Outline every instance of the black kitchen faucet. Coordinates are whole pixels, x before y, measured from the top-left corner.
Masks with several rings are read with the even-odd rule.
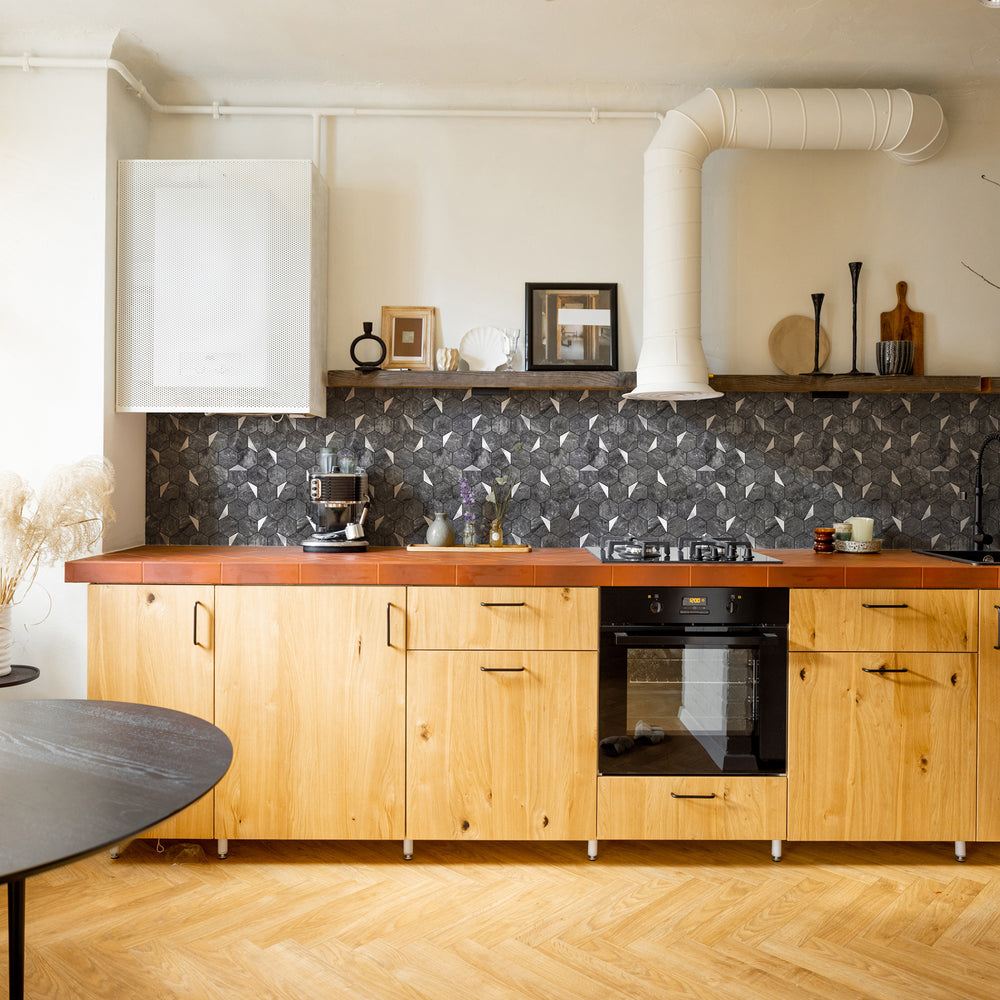
[[[986,437],[978,453],[974,491],[973,544],[974,550],[980,551],[993,543],[993,536],[985,532],[983,520],[983,481],[982,472],[983,458],[986,447],[992,442],[1000,442],[1000,433],[993,433]]]

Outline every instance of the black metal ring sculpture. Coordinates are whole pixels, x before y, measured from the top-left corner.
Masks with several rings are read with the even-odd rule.
[[[363,322],[364,333],[353,340],[350,349],[350,355],[356,366],[356,370],[363,372],[371,372],[379,369],[386,357],[387,349],[385,342],[379,337],[372,334],[373,322]],[[361,341],[372,340],[379,344],[380,354],[376,361],[360,361],[356,353],[356,348]]]

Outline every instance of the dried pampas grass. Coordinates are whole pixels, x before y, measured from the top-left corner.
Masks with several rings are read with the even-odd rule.
[[[40,566],[52,565],[83,554],[101,537],[106,523],[115,519],[110,499],[114,483],[114,473],[111,463],[102,457],[91,457],[53,470],[46,480],[39,495],[17,473],[0,471],[0,606],[15,603],[31,587]]]

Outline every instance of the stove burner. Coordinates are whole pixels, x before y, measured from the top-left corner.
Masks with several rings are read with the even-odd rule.
[[[649,537],[641,538],[608,536],[603,539],[599,550],[590,549],[604,562],[645,562],[701,563],[706,562],[731,563],[762,562],[776,563],[781,561],[754,551],[748,539],[729,536],[704,536],[700,538],[690,535],[682,535],[673,546],[666,537]]]

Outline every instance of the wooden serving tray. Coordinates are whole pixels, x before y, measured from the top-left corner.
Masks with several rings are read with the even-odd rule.
[[[525,545],[514,545],[492,546],[485,544],[478,544],[474,546],[467,546],[459,544],[448,546],[434,546],[423,543],[407,544],[407,551],[428,552],[460,551],[464,554],[512,553],[522,553],[531,551],[531,546]]]

